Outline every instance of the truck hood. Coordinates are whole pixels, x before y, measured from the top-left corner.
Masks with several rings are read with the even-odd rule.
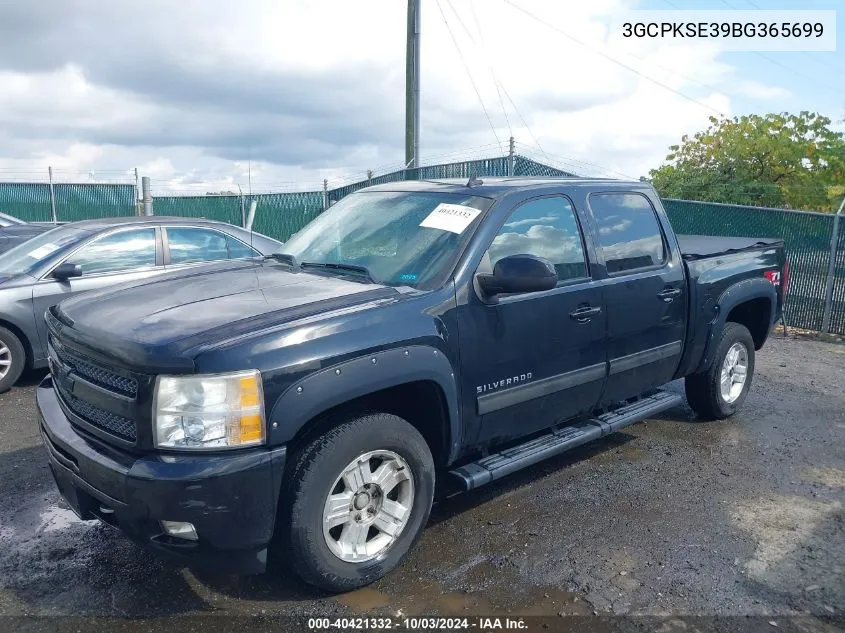
[[[229,264],[203,268],[187,273],[163,276],[154,280],[90,292],[63,302],[52,312],[68,337],[87,347],[132,365],[150,363],[175,368],[190,350],[230,340],[243,334],[336,310],[401,296],[396,288],[292,270],[276,262],[249,262]]]

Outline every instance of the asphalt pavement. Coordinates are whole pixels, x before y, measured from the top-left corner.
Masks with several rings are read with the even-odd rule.
[[[22,385],[0,396],[0,615],[84,615],[123,618],[255,615],[338,616],[371,615],[540,615],[751,616],[804,618],[796,630],[838,630],[845,605],[845,345],[773,337],[758,357],[754,385],[742,411],[729,421],[699,422],[684,406],[483,488],[436,504],[426,532],[404,565],[373,586],[340,596],[324,596],[300,584],[291,574],[251,577],[206,574],[170,567],[102,524],[78,521],[59,499],[39,438],[34,401],[38,374],[28,375]]]

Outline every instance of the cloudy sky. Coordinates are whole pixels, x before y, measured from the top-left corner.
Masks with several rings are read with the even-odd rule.
[[[406,0],[146,0],[12,0],[0,3],[0,178],[41,178],[50,164],[60,179],[123,179],[134,168],[153,178],[155,191],[246,190],[251,177],[253,191],[317,188],[324,177],[334,185],[370,170],[393,169],[403,161]],[[830,53],[724,53],[712,48],[628,41],[610,27],[609,17],[626,8],[839,8],[839,33],[845,32],[841,0],[510,0],[422,0],[422,156],[426,163],[502,154],[512,133],[524,152],[574,171],[641,176],[660,163],[671,143],[706,126],[708,115],[811,109],[840,120],[845,116],[845,53]],[[486,120],[474,83],[492,123]],[[543,21],[535,20],[513,6],[521,7]]]

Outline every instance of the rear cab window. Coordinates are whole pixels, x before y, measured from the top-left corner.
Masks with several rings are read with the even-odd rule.
[[[589,196],[589,205],[596,224],[598,249],[603,258],[609,275],[622,274],[634,271],[662,266],[667,260],[667,249],[656,211],[646,196],[633,192],[610,192],[606,193],[594,193]]]

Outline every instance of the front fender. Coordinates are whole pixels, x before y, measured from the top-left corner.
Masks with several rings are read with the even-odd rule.
[[[707,342],[703,356],[696,372],[706,371],[712,365],[718,342],[718,337],[725,325],[729,314],[737,305],[750,300],[762,298],[768,299],[770,303],[770,316],[769,331],[773,325],[776,313],[777,297],[776,289],[768,279],[760,277],[743,280],[731,286],[722,293],[716,303],[716,316],[710,324]]]
[[[331,366],[310,375],[293,384],[281,395],[273,406],[269,418],[269,444],[274,445],[290,441],[310,420],[336,406],[381,390],[416,381],[428,380],[437,384],[445,396],[449,428],[449,463],[456,458],[462,441],[462,430],[460,422],[458,389],[454,369],[444,353],[432,347],[416,345],[396,348],[366,355]]]

